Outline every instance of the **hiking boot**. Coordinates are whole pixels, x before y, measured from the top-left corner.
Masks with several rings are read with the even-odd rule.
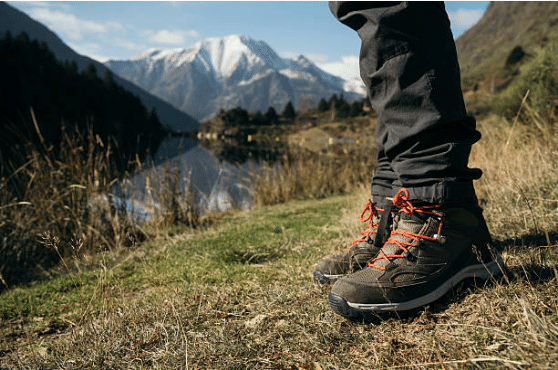
[[[366,205],[360,216],[360,221],[368,223],[365,230],[361,232],[362,238],[353,241],[352,246],[343,253],[332,257],[323,259],[317,262],[314,274],[314,280],[320,284],[326,284],[334,282],[339,278],[348,274],[359,270],[366,266],[370,260],[376,257],[389,233],[392,216],[392,206],[385,210],[376,207],[370,199]],[[378,231],[383,229],[383,232]]]
[[[503,269],[503,264],[498,252],[489,250],[490,236],[483,217],[481,208],[476,205],[464,204],[459,207],[441,207],[408,200],[409,194],[406,189],[401,189],[392,201],[399,210],[393,221],[393,228],[388,239],[376,257],[369,261],[366,267],[336,281],[329,295],[329,303],[334,312],[348,318],[365,318],[370,314],[387,311],[401,311],[410,310],[430,303],[441,297],[462,280],[469,277],[485,279],[501,274]]]

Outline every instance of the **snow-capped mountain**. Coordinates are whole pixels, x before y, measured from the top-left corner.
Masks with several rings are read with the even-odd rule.
[[[199,42],[188,48],[164,50],[152,49],[129,60],[120,61],[112,60],[104,63],[116,74],[136,84],[200,120],[206,120],[212,117],[222,109],[226,110],[239,106],[251,112],[260,111],[265,112],[271,105],[280,113],[290,99],[296,107],[303,99],[310,98],[316,105],[321,97],[328,99],[333,93],[342,94],[348,100],[360,99],[363,95],[345,88],[347,81],[323,71],[302,55],[295,59],[283,59],[266,43],[243,36],[233,35],[222,38],[210,38]]]

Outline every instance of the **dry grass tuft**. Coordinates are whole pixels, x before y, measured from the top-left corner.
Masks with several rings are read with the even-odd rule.
[[[324,153],[315,153],[301,149],[292,149],[284,158],[281,164],[272,164],[262,163],[258,171],[254,175],[253,185],[257,203],[261,205],[277,204],[292,200],[311,199],[321,199],[328,196],[351,193],[370,181],[372,170],[376,162],[376,154],[374,150],[370,150],[362,146],[354,146],[349,150],[334,147]]]
[[[115,189],[125,190],[129,173],[119,173],[117,168],[134,166],[117,166],[115,161],[120,160],[114,154],[110,143],[105,143],[90,131],[86,137],[76,132],[64,132],[59,151],[52,147],[27,145],[25,152],[29,153],[25,158],[21,154],[24,165],[12,171],[10,176],[0,179],[0,289],[56,276],[54,267],[62,263],[64,272],[72,270],[83,260],[102,251],[112,251],[116,256],[123,249],[135,246],[149,238],[145,231],[146,223],[135,220],[130,216],[131,206],[118,197]],[[199,210],[196,205],[192,190],[181,188],[179,169],[164,168],[162,175],[152,178],[155,189],[151,189],[150,194],[157,203],[146,211],[153,225],[180,225],[187,228],[194,228],[200,226]],[[75,260],[69,268],[66,259]],[[136,194],[127,194],[132,198]]]
[[[555,235],[558,228],[558,151],[558,138],[554,125],[541,122],[535,115],[529,125],[515,119],[512,123],[502,119],[492,117],[480,123],[479,128],[483,135],[482,141],[473,148],[471,165],[483,168],[484,175],[476,185],[477,191],[485,210],[485,214],[492,227],[492,233],[501,238],[520,238],[527,235],[536,236],[545,236],[551,245],[549,234]],[[525,110],[530,108],[525,104]]]
[[[4,276],[6,286],[40,278],[50,277],[49,269],[63,258],[128,246],[145,237],[142,231],[127,219],[124,210],[108,199],[107,195],[116,180],[112,181],[115,171],[110,144],[105,144],[90,132],[87,138],[72,132],[63,131],[63,139],[59,152],[50,147],[34,147],[30,145],[25,149],[29,154],[22,160],[25,164],[16,170],[7,178],[0,179],[0,234],[2,238],[0,249],[0,274]]]

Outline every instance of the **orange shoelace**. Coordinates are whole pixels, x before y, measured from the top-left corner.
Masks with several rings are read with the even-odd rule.
[[[403,230],[393,230],[390,235],[390,236],[384,245],[391,244],[397,245],[403,252],[399,254],[387,254],[381,249],[378,256],[368,262],[368,266],[376,268],[381,270],[385,270],[385,267],[380,265],[376,265],[375,262],[383,259],[389,264],[395,258],[406,258],[406,254],[410,253],[408,247],[416,247],[420,241],[425,239],[432,241],[437,241],[438,239],[428,236]],[[409,194],[408,190],[403,188],[398,192],[394,198],[389,198],[399,210],[400,214],[402,212],[411,215],[415,213],[419,213],[426,214],[438,217],[443,217],[442,213],[435,211],[435,209],[441,207],[438,205],[413,205],[411,201],[409,201]],[[396,235],[401,235],[412,240],[412,242],[400,241],[393,238]],[[441,220],[438,227],[437,235],[441,235],[441,232],[443,223]]]
[[[368,222],[365,230],[360,233],[365,237],[355,240],[352,243],[353,246],[360,242],[367,242],[367,237],[371,237],[372,235],[377,233],[379,225],[373,222],[373,217],[380,211],[384,209],[376,208],[370,199],[369,199],[364,208],[360,216],[360,222]],[[368,214],[365,218],[365,216],[368,212]]]

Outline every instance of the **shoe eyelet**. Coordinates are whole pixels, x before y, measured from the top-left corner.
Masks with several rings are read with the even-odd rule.
[[[441,244],[445,244],[446,240],[446,237],[442,235],[436,234],[434,234],[433,237],[435,239]]]

